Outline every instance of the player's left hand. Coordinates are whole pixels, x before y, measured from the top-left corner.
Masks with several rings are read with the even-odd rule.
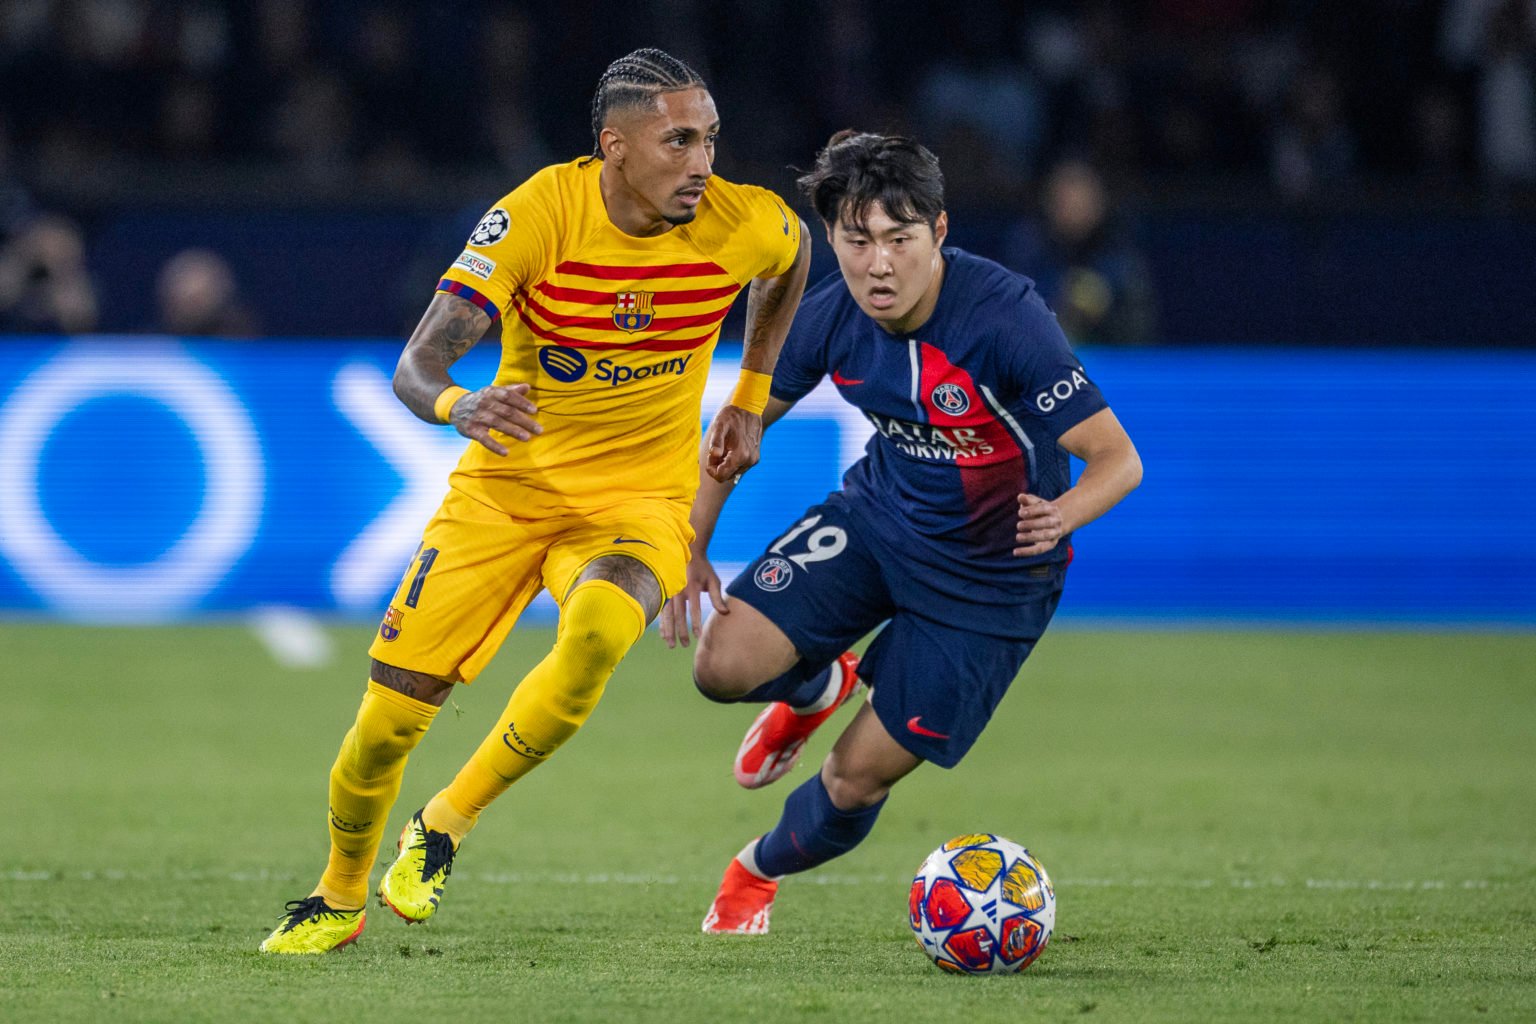
[[[700,636],[703,624],[702,595],[707,594],[715,613],[730,614],[729,598],[724,592],[717,574],[707,556],[694,552],[687,568],[686,584],[683,590],[668,600],[661,613],[659,625],[661,636],[669,648],[674,648],[679,643],[686,648],[690,643],[690,629],[694,639]]]
[[[1027,493],[1021,493],[1018,497],[1019,508],[1014,555],[1024,557],[1043,554],[1053,549],[1067,532],[1061,511],[1055,503]]]
[[[763,429],[761,416],[728,404],[721,408],[712,421],[704,441],[706,452],[705,468],[711,477],[721,483],[733,481],[759,462],[760,446]]]

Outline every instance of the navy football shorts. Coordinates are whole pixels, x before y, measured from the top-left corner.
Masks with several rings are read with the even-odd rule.
[[[859,674],[872,688],[871,705],[889,734],[911,754],[947,768],[957,764],[978,738],[1050,620],[1060,598],[1065,573],[1055,573],[1021,601],[1019,620],[1028,624],[1023,636],[1003,637],[974,632],[953,621],[941,621],[924,614],[923,582],[905,571],[902,558],[881,555],[860,532],[859,515],[835,492],[825,503],[811,507],[728,586],[728,594],[762,612],[787,635],[804,661],[826,665],[877,626],[886,623],[862,657]]]

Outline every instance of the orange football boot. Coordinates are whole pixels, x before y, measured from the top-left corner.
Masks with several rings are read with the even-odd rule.
[[[770,914],[778,886],[778,882],[762,879],[748,870],[734,857],[725,871],[719,890],[703,921],[702,930],[708,934],[762,935],[768,933]]]
[[[840,687],[830,705],[810,713],[802,713],[783,702],[769,703],[752,723],[739,748],[734,765],[735,778],[744,788],[755,789],[772,783],[790,771],[797,762],[807,739],[853,695],[860,682],[857,672],[859,659],[851,650],[839,656],[832,666],[833,673],[841,673]]]

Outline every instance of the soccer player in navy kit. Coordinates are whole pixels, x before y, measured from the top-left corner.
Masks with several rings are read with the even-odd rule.
[[[864,456],[845,473],[842,489],[796,518],[722,594],[706,548],[731,486],[700,474],[688,585],[662,612],[662,635],[670,645],[697,635],[694,682],[713,701],[767,703],[740,746],[734,771],[748,789],[771,783],[791,768],[806,740],[864,681],[872,689],[818,772],[787,797],[779,823],[732,859],[703,927],[711,933],[765,934],[780,877],[810,869],[850,850],[868,834],[892,786],[926,760],[952,768],[973,744],[1053,615],[1063,589],[1072,531],[1104,514],[1140,483],[1137,451],[1027,278],[943,243],[947,232],[942,175],[934,154],[909,139],[846,131],[833,137],[799,185],[823,221],[841,269],[807,293],[779,358],[763,422],[770,425],[827,376],[877,427]],[[846,648],[884,622],[860,663]],[[700,595],[706,593],[717,613],[700,627]],[[1068,453],[1085,461],[1078,483],[1071,485]]]

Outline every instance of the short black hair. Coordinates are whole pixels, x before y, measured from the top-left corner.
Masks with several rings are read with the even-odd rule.
[[[836,133],[819,153],[814,168],[799,178],[797,185],[829,229],[841,219],[844,223],[864,231],[870,207],[877,202],[891,218],[902,224],[923,222],[933,229],[944,210],[943,177],[936,155],[908,137],[882,135],[847,129]]]
[[[701,76],[687,64],[658,49],[642,48],[612,62],[600,77],[594,96],[591,113],[594,150],[589,159],[602,160],[604,156],[600,139],[602,129],[611,111],[628,107],[641,107],[651,104],[656,94],[693,88],[707,88]]]

